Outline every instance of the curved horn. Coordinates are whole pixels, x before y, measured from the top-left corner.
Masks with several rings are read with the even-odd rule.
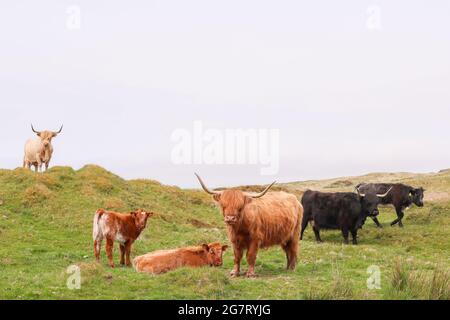
[[[212,191],[208,189],[203,181],[197,173],[195,173],[195,174],[201,185],[204,191],[211,195],[220,194],[220,192],[214,191]]]
[[[259,198],[263,197],[276,182],[275,180],[271,185],[270,185],[262,192],[256,195],[249,195],[249,197],[254,198]]]
[[[381,195],[379,194],[376,195],[380,198],[383,198],[389,194],[389,193],[393,188],[392,186],[386,193]]]
[[[63,126],[64,125],[62,125],[59,130],[60,131],[54,132],[54,133],[58,134],[62,132]]]
[[[31,125],[32,131],[35,133],[40,134],[40,132],[35,130],[32,124]]]
[[[361,193],[358,187],[355,187],[355,190],[360,197],[365,197],[366,194],[365,193]]]

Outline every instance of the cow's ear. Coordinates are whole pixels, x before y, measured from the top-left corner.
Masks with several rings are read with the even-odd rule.
[[[213,197],[214,200],[218,202],[220,201],[220,198],[221,194],[214,194]]]
[[[209,252],[209,248],[210,249],[208,244],[202,244],[202,248],[207,252]]]
[[[152,217],[155,213],[152,211],[148,212],[146,212],[148,217]]]
[[[223,245],[222,247],[222,251],[226,251],[228,249],[228,245]]]
[[[253,200],[254,199],[248,196],[245,196],[245,203],[246,205],[252,202]]]

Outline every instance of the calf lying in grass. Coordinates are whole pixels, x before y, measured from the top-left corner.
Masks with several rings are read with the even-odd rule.
[[[110,266],[114,268],[113,255],[112,256],[114,240],[120,243],[120,251],[121,255],[120,264],[125,265],[125,255],[126,257],[126,265],[131,267],[130,257],[131,247],[132,245],[146,227],[147,219],[153,215],[153,212],[147,212],[141,209],[138,210],[129,214],[125,214],[99,209],[95,214],[93,224],[94,253],[97,261],[100,261],[100,252],[102,240],[106,237],[106,251]]]
[[[189,247],[169,250],[161,250],[149,253],[145,255],[137,257],[133,260],[133,264],[136,271],[154,274],[160,274],[182,267],[220,266],[223,264],[222,256],[224,251],[229,247],[216,242],[209,244],[204,244],[200,246]]]

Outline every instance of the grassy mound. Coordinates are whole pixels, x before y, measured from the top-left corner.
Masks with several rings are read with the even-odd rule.
[[[258,279],[230,279],[227,275],[234,261],[231,250],[225,254],[224,266],[220,268],[182,269],[160,276],[151,276],[135,273],[133,269],[121,268],[109,269],[102,250],[102,264],[94,263],[92,244],[92,218],[96,209],[101,208],[121,211],[142,208],[157,212],[134,247],[133,255],[143,254],[153,250],[191,245],[214,241],[228,242],[221,216],[208,196],[202,192],[166,186],[151,180],[125,180],[97,166],[89,165],[77,171],[67,167],[56,167],[43,174],[38,174],[22,169],[0,171],[0,299],[263,299],[373,299],[377,298],[394,299],[449,299],[449,270],[450,213],[450,171],[427,175],[401,174],[357,177],[287,184],[277,187],[297,194],[308,188],[339,191],[353,188],[350,184],[364,181],[381,179],[423,185],[427,190],[428,204],[422,209],[414,207],[406,213],[405,229],[387,227],[387,223],[395,219],[392,208],[383,208],[381,216],[385,229],[377,229],[370,220],[360,232],[360,246],[343,246],[340,231],[327,231],[322,234],[326,243],[319,245],[314,242],[312,231],[308,228],[305,241],[301,244],[299,266],[295,272],[285,272],[285,254],[278,248],[261,251],[257,263]],[[66,271],[70,265],[78,265],[81,271],[81,290],[69,290],[66,284],[70,275]],[[367,289],[368,266],[377,265],[381,271],[381,290]],[[261,190],[260,186],[247,186],[245,190]],[[116,244],[115,259],[118,263],[118,249]]]

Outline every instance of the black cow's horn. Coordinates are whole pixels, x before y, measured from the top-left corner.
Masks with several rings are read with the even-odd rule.
[[[389,194],[389,193],[393,188],[392,186],[386,193],[381,195],[379,194],[377,194],[378,197],[383,198]]]
[[[355,190],[360,197],[365,197],[365,194],[360,192],[359,188],[357,187],[356,186]]]
[[[259,198],[263,197],[276,182],[275,180],[271,185],[270,185],[262,192],[256,195],[250,195],[250,197],[255,198]]]
[[[208,189],[203,181],[200,176],[196,173],[195,174],[199,181],[204,191],[211,195],[220,194],[220,192],[216,191],[212,191]]]

